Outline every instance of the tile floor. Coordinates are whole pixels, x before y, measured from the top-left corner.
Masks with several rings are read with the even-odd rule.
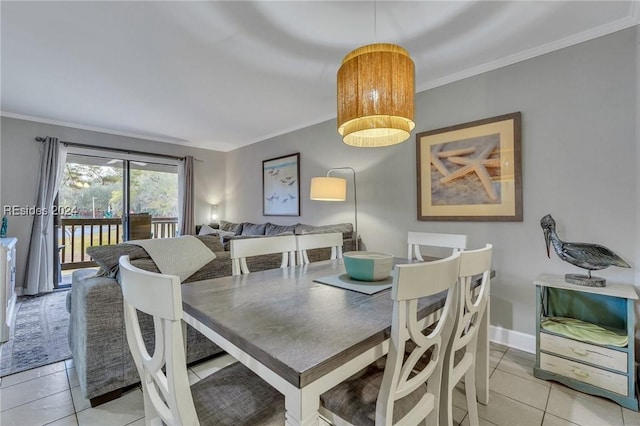
[[[490,405],[479,405],[480,425],[526,426],[524,425],[561,426],[575,425],[584,426],[617,426],[640,425],[640,414],[623,408],[608,400],[583,394],[556,383],[543,381],[533,377],[534,355],[498,345],[492,344],[491,352]],[[1,426],[68,425],[113,426],[144,425],[143,397],[140,388],[133,389],[120,398],[92,409],[88,401],[81,394],[72,359],[3,378],[0,384],[0,422]],[[189,368],[189,380],[193,383],[234,361],[230,356],[225,355]],[[457,425],[469,426],[463,392],[457,389],[454,399],[454,417]]]

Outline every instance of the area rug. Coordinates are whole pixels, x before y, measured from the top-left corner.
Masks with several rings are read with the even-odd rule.
[[[9,340],[1,347],[0,368],[0,377],[35,368],[71,358],[71,354],[68,343],[69,314],[66,309],[66,304],[65,300],[69,290],[63,290],[37,296],[25,296],[18,298],[16,305],[17,311]]]

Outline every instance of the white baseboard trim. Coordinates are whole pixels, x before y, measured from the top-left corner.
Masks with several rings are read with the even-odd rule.
[[[535,336],[512,330],[503,328],[499,326],[495,326],[491,325],[489,332],[490,336],[489,337],[490,341],[499,344],[507,346],[516,349],[531,353],[536,353],[536,341]]]

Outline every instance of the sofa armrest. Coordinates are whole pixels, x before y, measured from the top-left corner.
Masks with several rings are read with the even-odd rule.
[[[95,276],[95,270],[78,270],[73,273],[70,320],[71,333],[70,344],[75,366],[82,391],[86,398],[92,398],[113,390],[123,387],[123,341],[125,343],[124,328],[123,300],[120,285],[112,278]]]

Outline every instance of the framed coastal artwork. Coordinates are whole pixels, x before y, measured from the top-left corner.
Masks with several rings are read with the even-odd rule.
[[[521,113],[518,112],[424,132],[416,134],[417,150],[417,194],[418,220],[425,221],[522,221],[521,142]]]
[[[300,154],[297,153],[289,155],[275,158],[263,161],[263,216],[300,216],[300,186],[299,182],[300,170]]]

